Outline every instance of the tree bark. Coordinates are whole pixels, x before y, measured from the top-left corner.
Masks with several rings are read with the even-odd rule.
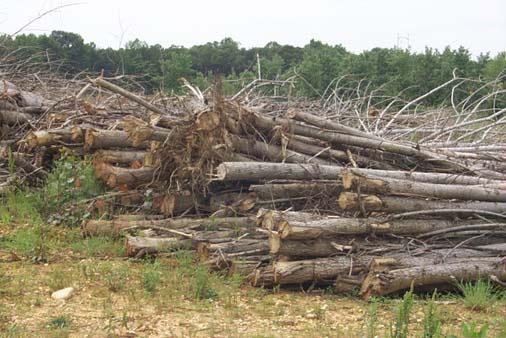
[[[377,177],[389,177],[395,179],[408,179],[421,182],[444,184],[450,183],[466,185],[492,183],[502,183],[502,181],[490,180],[469,176],[460,176],[453,174],[413,172],[408,174],[404,171],[395,171],[357,168],[346,168],[339,166],[334,166],[311,164],[267,163],[269,162],[224,162],[217,167],[217,179],[222,180],[273,180],[277,179],[284,180],[341,180],[343,171],[363,175],[369,175]]]
[[[359,195],[352,192],[344,192],[339,195],[337,202],[339,207],[344,210],[361,211],[360,202],[366,211],[379,211],[387,213],[399,213],[423,210],[456,209],[478,210],[498,213],[502,213],[506,208],[506,203],[498,202],[466,201],[434,200],[428,200],[420,198],[393,196]]]
[[[302,163],[314,163],[331,165],[331,162],[303,154],[290,150],[283,150],[280,146],[260,142],[254,139],[246,139],[232,134],[229,135],[229,139],[235,151],[248,155],[253,156],[261,160],[267,160],[275,162]]]
[[[97,150],[93,156],[96,160],[111,164],[128,165],[129,167],[132,163],[137,162],[143,164],[145,155],[146,156],[147,152],[143,151],[127,150]]]
[[[129,257],[134,257],[139,258],[147,254],[155,254],[163,252],[173,252],[171,251],[190,249],[192,248],[192,241],[188,239],[167,238],[159,237],[140,237],[126,236],[125,247],[126,255]]]
[[[332,131],[327,131],[312,127],[302,125],[286,119],[277,117],[273,118],[250,112],[249,117],[258,128],[268,132],[278,126],[282,126],[286,128],[294,134],[319,139],[333,143],[340,144],[344,144],[366,148],[382,150],[407,156],[411,156],[423,160],[428,160],[433,164],[438,163],[444,171],[444,169],[460,172],[466,172],[467,168],[455,163],[449,161],[443,156],[424,150],[419,150],[414,146],[409,146],[379,139],[371,138],[368,134],[366,138]]]
[[[506,265],[503,258],[493,257],[486,258],[467,258],[463,261],[432,265],[411,267],[380,272],[372,270],[364,281],[360,293],[366,300],[371,296],[379,296],[389,294],[398,291],[409,289],[412,285],[416,287],[436,286],[442,284],[446,284],[455,285],[456,282],[473,281],[482,278],[486,278],[492,275],[496,276],[499,280],[506,280]]]
[[[35,131],[30,132],[24,139],[23,141],[27,144],[29,148],[35,148],[45,146],[57,145],[61,144],[65,145],[75,143],[82,143],[83,139],[79,139],[78,137],[74,136],[70,127],[65,129],[54,129]]]
[[[449,184],[437,184],[416,182],[387,178],[369,178],[351,174],[343,175],[343,185],[345,189],[351,189],[355,190],[359,188],[363,191],[370,192],[376,192],[386,194],[423,196],[428,197],[447,199],[474,200],[479,201],[506,202],[506,190],[487,188],[476,186]]]
[[[122,190],[126,190],[151,183],[154,177],[154,168],[145,168],[133,169],[117,167],[98,161],[94,161],[94,169],[96,177],[102,180],[105,184],[111,188],[116,188]]]
[[[433,219],[403,219],[393,220],[386,222],[380,219],[370,218],[328,218],[330,219],[313,220],[305,222],[281,220],[273,226],[275,230],[276,228],[281,239],[299,240],[314,239],[324,237],[334,237],[342,235],[377,234],[414,235],[455,227],[457,224],[462,226],[476,224],[477,220],[463,221],[456,221]]]
[[[284,184],[274,184],[252,185],[250,186],[249,190],[255,192],[259,199],[266,200],[285,198],[308,197],[315,197],[328,198],[337,197],[343,190],[342,184],[338,183],[288,183]]]
[[[115,130],[109,130],[87,129],[84,135],[84,147],[85,151],[90,151],[99,149],[122,148],[148,148],[148,143],[144,142],[136,146],[133,141],[125,131]]]

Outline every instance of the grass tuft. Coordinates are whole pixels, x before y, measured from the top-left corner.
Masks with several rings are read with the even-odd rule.
[[[494,304],[498,299],[495,288],[489,280],[480,279],[475,282],[464,282],[458,283],[458,287],[462,293],[464,297],[463,301],[465,306],[473,310],[478,311],[483,311],[488,307]]]
[[[161,277],[160,266],[159,262],[155,261],[154,263],[150,263],[146,264],[141,274],[141,282],[144,289],[148,294],[153,295],[155,292],[160,282]]]
[[[390,328],[390,337],[395,338],[407,338],[409,333],[409,329],[410,315],[414,305],[414,300],[413,291],[411,290],[406,292],[400,305],[397,306],[395,310],[395,315],[393,323],[391,323]]]

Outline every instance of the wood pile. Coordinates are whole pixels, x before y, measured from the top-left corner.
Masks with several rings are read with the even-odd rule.
[[[125,236],[126,253],[133,258],[148,254],[169,254],[178,250],[192,250],[211,270],[242,274],[254,286],[332,286],[340,292],[359,291],[364,298],[406,290],[413,284],[417,289],[449,288],[457,282],[489,277],[506,281],[506,169],[503,145],[450,145],[446,142],[418,143],[369,131],[295,108],[276,113],[222,97],[219,82],[206,100],[197,89],[186,105],[186,113],[175,116],[144,98],[100,78],[92,81],[82,92],[93,88],[107,91],[111,100],[126,100],[134,110],[110,112],[105,104],[75,99],[80,109],[59,122],[40,124],[21,138],[4,145],[7,156],[30,160],[27,172],[45,173],[49,159],[63,147],[80,156],[93,156],[95,175],[113,191],[111,202],[144,214],[121,215],[109,220],[89,220],[82,224],[83,235]],[[30,109],[24,110],[18,99],[15,109],[10,105],[2,123],[29,123],[34,119],[20,120]],[[42,105],[45,115],[59,114]],[[467,132],[452,128],[456,138]]]

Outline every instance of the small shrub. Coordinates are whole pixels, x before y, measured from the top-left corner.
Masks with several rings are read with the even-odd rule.
[[[70,320],[67,316],[63,315],[50,319],[47,324],[47,328],[52,329],[61,329],[68,328],[70,325]]]
[[[160,268],[159,262],[155,261],[155,262],[151,264],[147,264],[144,268],[141,275],[141,282],[144,289],[147,293],[152,294],[155,292],[160,282],[161,277]]]
[[[395,315],[394,322],[390,326],[390,336],[393,338],[407,338],[409,330],[409,319],[414,303],[413,291],[411,290],[406,292],[400,305],[396,307],[395,311]]]
[[[94,175],[93,169],[90,159],[80,160],[74,157],[63,154],[61,159],[54,161],[55,165],[53,169],[49,174],[43,186],[37,193],[37,202],[39,211],[47,220],[53,224],[60,224],[68,226],[72,226],[79,225],[83,218],[89,216],[81,202],[103,194],[104,190],[103,186]]]
[[[432,338],[440,336],[441,326],[441,322],[438,315],[437,311],[437,307],[435,301],[437,295],[435,291],[425,307],[423,324],[424,326],[424,331],[422,337],[425,338]]]
[[[368,307],[366,321],[365,326],[366,324],[366,337],[369,338],[373,338],[377,336],[377,311],[378,303],[377,299],[373,297],[372,299],[371,297],[370,303]]]
[[[211,287],[210,282],[210,278],[208,270],[204,267],[198,264],[195,269],[191,279],[191,288],[193,292],[194,297],[198,300],[207,299],[214,299],[218,296],[215,290]]]
[[[128,274],[128,268],[123,265],[119,266],[115,266],[109,262],[101,266],[102,274],[107,286],[109,290],[113,292],[117,292],[121,290],[125,287]]]
[[[71,249],[76,252],[82,253],[89,257],[105,256],[109,256],[116,257],[124,255],[124,245],[118,240],[108,237],[97,236],[89,238],[80,239],[70,245]]]
[[[475,283],[471,282],[466,282],[458,283],[458,287],[462,293],[464,298],[464,302],[465,306],[471,309],[480,311],[485,309],[494,303],[497,299],[496,291],[494,287],[489,280],[485,280],[479,279]]]
[[[488,326],[487,324],[482,325],[479,329],[475,322],[470,322],[472,323],[463,323],[461,329],[462,337],[467,338],[487,338]]]
[[[69,273],[61,269],[56,269],[54,270],[48,274],[47,283],[48,286],[52,292],[55,291],[68,287],[70,287],[72,283],[72,279]]]

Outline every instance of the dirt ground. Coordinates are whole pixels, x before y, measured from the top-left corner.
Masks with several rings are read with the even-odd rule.
[[[331,290],[266,290],[242,285],[240,279],[205,273],[195,276],[191,265],[183,259],[161,258],[155,262],[128,260],[121,257],[121,241],[82,240],[74,233],[65,231],[51,234],[48,239],[48,262],[35,263],[28,249],[31,244],[22,241],[30,235],[4,227],[0,234],[0,337],[262,337],[367,337],[367,328],[373,322],[378,337],[387,337],[396,306],[401,302],[399,297],[377,299],[377,321],[368,320],[371,304],[353,295],[345,296],[332,294]],[[489,328],[487,337],[506,337],[506,301],[500,298],[484,310],[476,311],[465,307],[461,297],[454,295],[443,295],[437,301],[437,312],[442,325],[444,337],[461,336],[462,323],[474,323],[479,327],[486,324]],[[427,297],[416,296],[414,308],[410,317],[410,337],[421,336]],[[70,299],[64,301],[51,299],[51,292],[69,286],[74,287],[76,291]],[[198,299],[194,291],[200,286],[212,291],[207,299]]]

